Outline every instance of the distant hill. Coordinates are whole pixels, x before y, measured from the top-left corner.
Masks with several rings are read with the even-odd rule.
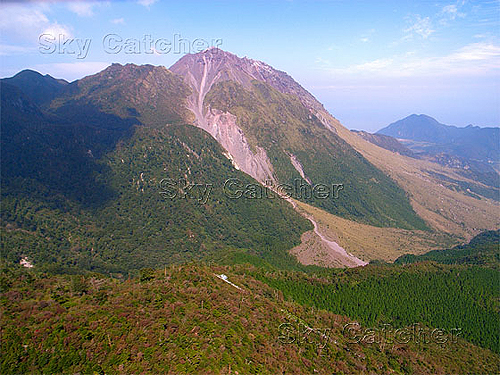
[[[416,152],[425,152],[435,154],[444,152],[451,155],[459,156],[475,160],[498,162],[500,135],[500,128],[482,128],[470,125],[463,128],[441,124],[435,119],[429,116],[423,114],[419,115],[413,114],[403,119],[399,120],[380,130],[375,134],[381,134],[413,142],[403,142],[406,146]]]
[[[69,83],[62,79],[56,79],[47,74],[48,75],[42,75],[35,71],[27,69],[20,72],[11,78],[2,79],[2,84],[6,83],[18,87],[35,105],[42,105],[48,103],[63,91],[64,89]]]
[[[500,230],[495,231],[488,231],[476,236],[467,244],[455,247],[448,250],[435,250],[419,256],[408,254],[400,257],[394,262],[398,264],[406,264],[430,260],[445,264],[470,264],[500,268]]]

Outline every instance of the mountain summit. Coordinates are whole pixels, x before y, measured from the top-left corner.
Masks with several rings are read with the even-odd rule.
[[[214,84],[224,81],[232,81],[241,85],[247,89],[251,87],[251,82],[254,80],[268,84],[277,90],[282,93],[296,95],[301,101],[305,105],[310,108],[320,109],[324,109],[322,104],[316,100],[313,96],[285,72],[280,71],[261,61],[255,60],[245,57],[241,58],[236,55],[217,48],[211,48],[196,54],[187,54],[169,68],[171,71],[187,78],[188,83],[196,90],[200,98],[204,98],[204,94],[208,92]]]
[[[378,131],[377,134],[389,135],[396,138],[409,139],[416,141],[420,141],[438,143],[453,141],[454,139],[460,131],[456,126],[448,126],[440,123],[434,118],[424,114],[412,114],[403,119],[397,121]]]
[[[420,115],[413,114],[405,118],[397,121],[380,130],[376,133],[391,136],[395,138],[406,140],[406,143],[415,148],[418,152],[423,146],[425,151],[429,151],[433,153],[445,152],[452,155],[480,161],[497,163],[498,159],[500,139],[500,128],[482,128],[470,125],[466,127],[461,127],[446,125],[427,115],[422,114]],[[424,142],[428,144],[416,144],[413,142]]]
[[[311,186],[322,184],[342,184],[344,188],[340,199],[321,199],[303,196],[297,198],[335,214],[381,226],[399,226],[407,228],[426,228],[425,224],[414,213],[404,192],[386,175],[369,163],[344,140],[336,132],[334,120],[325,116],[326,111],[318,101],[287,74],[259,61],[240,57],[218,49],[209,49],[197,54],[185,55],[169,69],[184,78],[184,82],[193,89],[186,104],[195,116],[195,124],[210,133],[227,151],[236,166],[259,181],[275,185],[284,184],[294,187],[297,183]]]

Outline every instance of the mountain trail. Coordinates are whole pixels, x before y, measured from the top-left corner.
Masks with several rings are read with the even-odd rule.
[[[338,262],[347,267],[351,267],[366,266],[368,263],[360,259],[348,252],[337,243],[326,238],[319,230],[319,225],[312,216],[307,214],[299,209],[297,205],[290,197],[284,196],[276,191],[275,193],[280,195],[284,199],[290,203],[294,209],[313,224],[314,228],[314,233],[318,236],[321,241],[335,256],[334,256]]]

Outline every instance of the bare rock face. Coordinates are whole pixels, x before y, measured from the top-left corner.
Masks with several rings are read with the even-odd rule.
[[[202,121],[197,124],[209,133],[228,151],[230,159],[237,168],[250,175],[260,182],[270,181],[274,181],[271,164],[264,149],[257,146],[257,153],[252,151],[243,132],[236,124],[236,117],[230,113],[210,109],[212,110],[207,110],[202,119]]]
[[[302,164],[300,162],[295,155],[291,154],[290,155],[290,160],[295,169],[297,170],[303,179],[309,183],[309,185],[312,185],[312,181],[305,175]]]
[[[265,82],[280,92],[297,96],[303,104],[323,121],[328,122],[327,118],[321,115],[325,110],[322,104],[311,94],[299,84],[289,75],[285,72],[275,69],[266,63],[245,57],[241,58],[235,55],[216,48],[211,48],[196,54],[187,54],[170,67],[171,71],[184,77],[191,86],[196,89],[200,88],[201,81],[205,84],[202,88],[205,94],[209,91],[213,84],[221,81],[232,80],[248,88],[252,80],[256,80],[261,82]],[[324,125],[329,127],[332,125]]]
[[[180,59],[170,70],[175,73],[184,77],[185,81],[193,90],[192,94],[188,97],[187,106],[195,116],[195,125],[207,131],[228,151],[230,159],[240,169],[261,182],[268,180],[274,181],[271,164],[264,149],[258,147],[256,152],[252,151],[242,130],[238,127],[236,116],[209,108],[204,106],[204,100],[206,95],[217,82],[228,80],[236,81],[246,87],[250,86],[253,77],[242,64],[242,60],[233,55],[214,48],[195,55],[187,55]]]
[[[189,54],[184,56],[170,68],[172,72],[184,77],[185,82],[192,88],[193,92],[188,98],[187,106],[195,116],[195,125],[202,128],[211,134],[229,153],[234,163],[242,170],[262,182],[268,180],[275,181],[272,171],[272,166],[264,149],[257,147],[257,151],[252,151],[244,134],[237,124],[237,119],[234,115],[213,110],[204,104],[205,96],[216,83],[226,81],[234,81],[246,88],[250,88],[253,80],[266,83],[283,93],[294,95],[329,129],[335,133],[335,128],[322,113],[326,112],[322,105],[307,91],[296,82],[286,73],[275,69],[265,63],[247,58],[240,58],[235,55],[216,48],[212,48],[196,54]]]

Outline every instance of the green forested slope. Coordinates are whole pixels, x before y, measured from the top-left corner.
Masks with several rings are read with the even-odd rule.
[[[170,267],[159,272],[143,272],[140,278],[122,281],[91,274],[84,276],[50,276],[25,270],[2,270],[0,302],[3,309],[0,372],[7,374],[48,373],[150,373],[173,374],[358,374],[362,373],[385,374],[491,374],[498,371],[499,356],[490,351],[470,344],[460,338],[443,345],[432,341],[424,344],[411,340],[408,344],[372,343],[364,341],[355,344],[342,328],[353,320],[325,311],[303,306],[284,300],[282,294],[250,276],[251,268],[192,265]],[[237,289],[214,276],[222,273],[242,289]]]
[[[488,268],[439,266],[434,264],[422,264],[409,267],[395,266],[379,266],[371,265],[364,268],[340,271],[331,276],[319,278],[309,277],[305,278],[299,274],[279,272],[262,275],[256,274],[255,277],[282,291],[286,297],[299,303],[324,309],[359,320],[362,324],[376,328],[388,323],[395,328],[409,326],[416,323],[448,330],[460,328],[462,337],[478,345],[500,353],[498,330],[500,323],[499,287],[500,277],[497,271]]]
[[[427,229],[426,224],[414,212],[404,191],[392,180],[371,164],[342,139],[324,126],[295,96],[281,93],[265,83],[254,81],[249,90],[231,80],[216,84],[205,97],[205,104],[217,109],[229,112],[237,116],[238,124],[244,131],[251,145],[265,148],[278,178],[279,182],[295,186],[297,180],[308,186],[291,163],[290,156],[294,155],[302,164],[305,175],[315,184],[344,184],[338,198],[320,199],[299,194],[297,198],[337,215],[350,219],[374,225],[407,228]]]
[[[471,264],[499,269],[500,267],[500,230],[484,232],[476,236],[467,244],[457,246],[451,249],[435,251],[431,251],[427,253],[418,256],[411,254],[404,255],[396,259],[395,263],[400,264],[405,264],[426,261],[433,261],[445,264]]]
[[[163,68],[113,66],[107,71],[74,84],[51,104],[49,110],[42,110],[17,88],[2,82],[1,192],[2,196],[1,255],[11,263],[27,257],[39,268],[63,272],[91,270],[107,273],[125,273],[148,266],[158,266],[192,258],[199,258],[227,248],[251,249],[256,253],[270,248],[282,252],[300,242],[300,234],[312,226],[285,202],[277,199],[231,199],[223,190],[224,182],[230,178],[238,178],[244,184],[258,184],[255,180],[234,168],[216,141],[202,130],[182,123],[182,101],[186,91],[177,78]],[[160,109],[154,118],[145,106],[148,97],[134,98],[134,93],[153,94],[162,91],[155,106],[173,100],[169,107]],[[166,180],[172,182],[178,194],[171,200],[162,193]],[[199,199],[200,188],[188,188],[197,183],[204,189],[210,188],[208,199]],[[108,75],[120,75],[120,85],[110,87]],[[190,193],[183,200],[182,188]]]

